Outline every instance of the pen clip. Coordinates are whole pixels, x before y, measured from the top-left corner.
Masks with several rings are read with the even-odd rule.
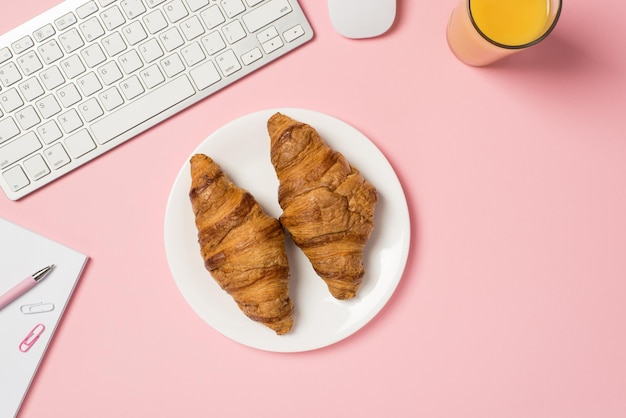
[[[45,326],[40,323],[34,327],[24,339],[20,342],[19,346],[19,350],[24,353],[28,351],[36,342],[45,330]]]

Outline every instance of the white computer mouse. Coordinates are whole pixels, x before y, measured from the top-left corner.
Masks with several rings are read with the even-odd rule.
[[[396,0],[327,0],[331,22],[336,31],[345,37],[350,38],[369,38],[381,35],[387,31],[392,25],[395,19],[396,13]]]

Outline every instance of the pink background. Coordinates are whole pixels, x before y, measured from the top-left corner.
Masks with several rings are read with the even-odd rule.
[[[420,1],[399,0],[397,21],[389,34],[373,40],[349,41],[332,31],[324,0],[301,0],[317,36],[306,46],[19,202],[0,197],[0,215],[90,255],[91,260],[21,410],[20,417],[259,417],[394,417],[485,418],[626,417],[626,59],[624,51],[626,3],[619,1],[567,0],[557,29],[543,44],[490,68],[470,68],[457,61],[446,48],[445,27],[456,0]],[[176,173],[193,149],[215,129],[244,114],[272,107],[300,107],[325,112],[352,124],[372,139],[390,160],[404,186],[412,219],[412,243],[405,275],[388,305],[372,322],[348,339],[327,348],[299,354],[277,354],[249,348],[225,338],[204,323],[186,303],[170,275],[162,242],[165,204]],[[58,2],[53,0],[2,1],[1,33]]]

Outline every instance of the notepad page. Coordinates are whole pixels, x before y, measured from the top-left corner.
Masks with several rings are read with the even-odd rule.
[[[53,264],[57,265],[41,282],[0,311],[0,417],[14,417],[18,412],[21,405],[71,296],[88,258],[87,256],[50,239],[0,218],[0,295],[27,277],[44,267]],[[30,337],[25,345],[23,342],[33,330],[40,337],[32,343],[34,337]]]

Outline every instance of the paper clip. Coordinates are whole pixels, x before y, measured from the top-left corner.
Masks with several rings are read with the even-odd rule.
[[[23,339],[19,345],[19,350],[24,353],[28,351],[36,342],[45,330],[45,326],[43,324],[39,323],[31,330],[27,336]]]
[[[21,312],[25,314],[30,314],[43,313],[53,311],[55,307],[53,303],[38,302],[38,303],[23,305],[20,308]]]

